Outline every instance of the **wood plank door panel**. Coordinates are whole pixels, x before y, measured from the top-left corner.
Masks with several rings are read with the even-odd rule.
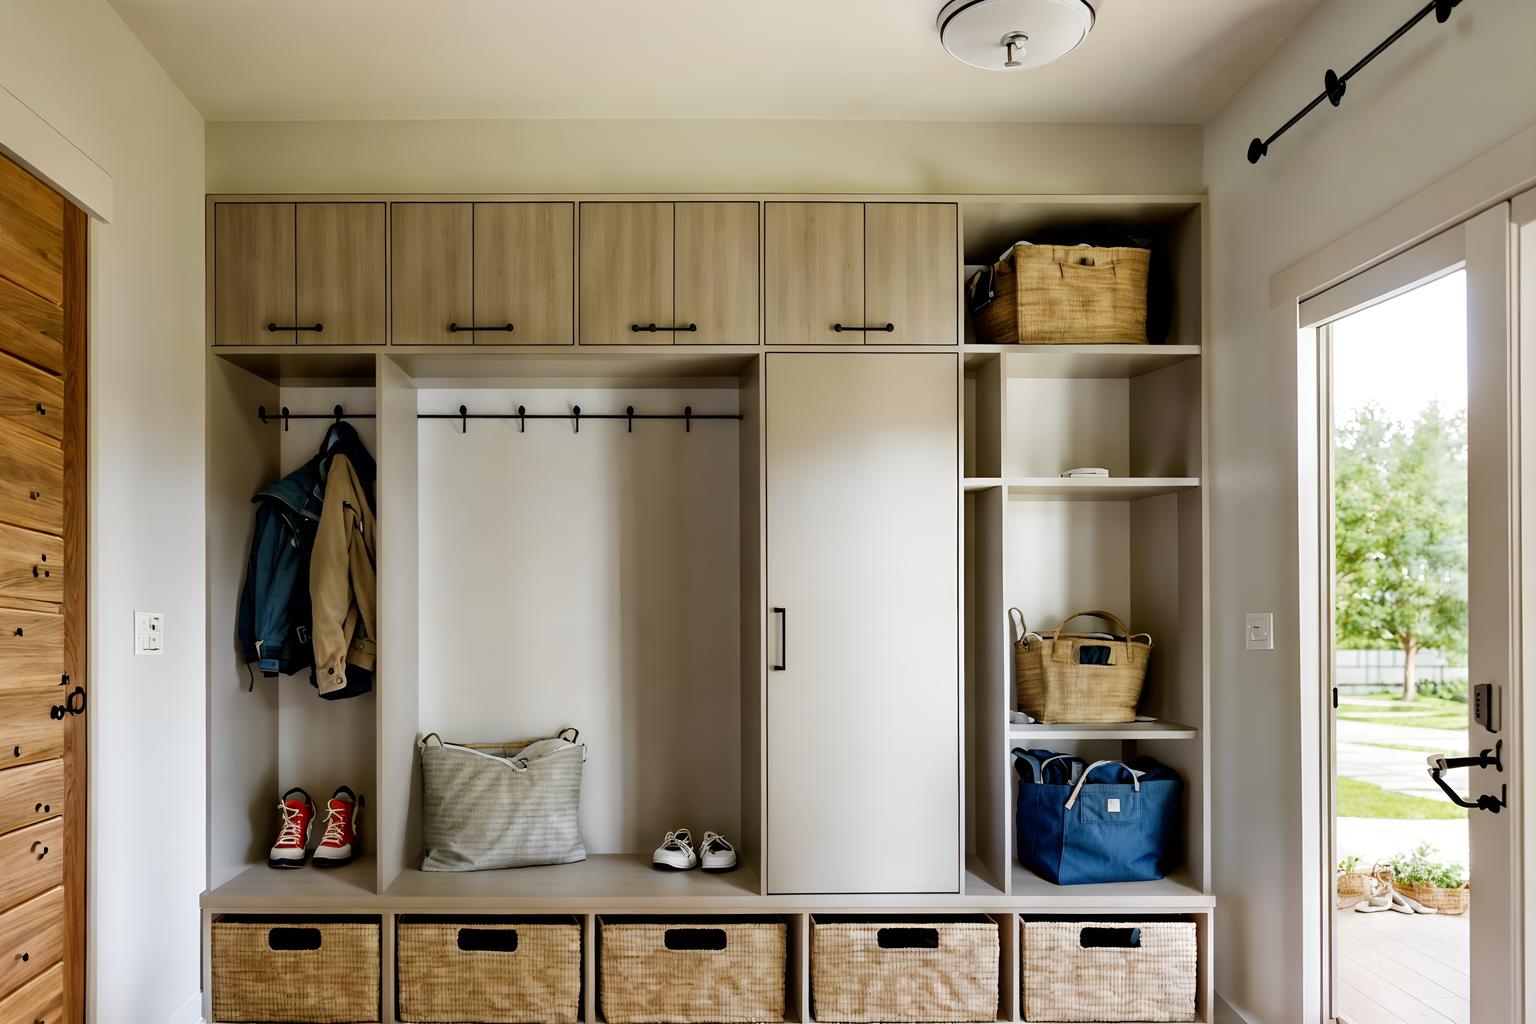
[[[466,344],[472,335],[454,330],[471,325],[474,314],[474,206],[470,203],[393,203],[390,208],[390,271],[391,343],[401,345]]]
[[[379,202],[297,204],[295,235],[296,321],[299,325],[322,324],[323,330],[297,331],[301,345],[378,345],[387,341],[388,240],[386,204]]]
[[[62,536],[64,513],[63,455],[59,447],[0,418],[0,521]]]
[[[759,292],[759,204],[755,202],[678,202],[674,208],[675,244],[675,314],[677,326],[695,324],[697,330],[674,332],[676,344],[756,344],[759,337],[760,315]]]
[[[42,973],[61,960],[64,946],[64,889],[60,887],[44,892],[0,914],[0,997],[7,995]]]
[[[10,832],[60,814],[64,810],[65,784],[62,760],[50,760],[39,763],[0,770],[0,833]],[[0,757],[0,766],[8,763],[8,758]],[[9,754],[11,748],[7,748],[0,753]]]
[[[473,332],[475,345],[572,345],[575,340],[575,204],[570,202],[475,203],[474,218],[474,325],[490,328]],[[512,331],[495,329],[511,323]]]
[[[65,577],[64,548],[62,540],[53,535],[0,524],[0,607],[45,612],[58,612],[63,598]]]
[[[889,344],[956,344],[958,339],[960,275],[957,207],[950,203],[868,203],[865,207],[865,288],[866,316],[870,325],[892,324],[894,330],[886,334],[869,334],[869,340]]]
[[[0,349],[51,373],[62,373],[64,320],[63,309],[0,276]]]
[[[50,709],[65,700],[66,687],[29,685],[25,686],[9,686],[0,690],[0,765],[9,768],[38,763],[62,757],[64,750],[64,722],[51,717]]]
[[[865,244],[864,231],[864,204],[836,202],[768,202],[764,211],[764,270],[766,342],[770,344],[861,344],[865,340],[862,331],[838,331],[836,327],[863,327],[865,320],[864,281]]]
[[[580,285],[580,337],[582,345],[672,344],[674,308],[674,214],[672,202],[594,202],[581,204]],[[643,329],[655,324],[657,331]]]
[[[958,544],[958,422],[956,357],[934,354],[772,354],[766,356],[766,504],[770,666],[767,681],[767,882],[770,893],[957,892],[960,884]]]
[[[296,226],[295,203],[219,203],[214,206],[214,345],[280,345],[296,343],[296,334],[291,328],[296,322],[295,232]],[[291,329],[271,331],[272,326]]]
[[[0,608],[0,693],[16,687],[58,686],[65,671],[65,616],[56,612],[37,612]]]
[[[0,275],[57,306],[62,306],[64,253],[63,218],[64,199],[10,160],[0,156]]]
[[[61,442],[64,428],[63,383],[62,378],[0,353],[0,419],[5,419],[56,444]]]
[[[9,996],[0,999],[0,1024],[59,1024],[72,1019],[65,1016],[65,981],[63,964],[53,967]]]
[[[62,818],[54,818],[0,837],[0,908],[11,908],[30,898],[62,883],[64,858]]]

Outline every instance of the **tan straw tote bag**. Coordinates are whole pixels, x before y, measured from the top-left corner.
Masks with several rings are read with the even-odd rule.
[[[1147,634],[1132,634],[1129,628],[1113,614],[1099,610],[1076,612],[1066,617],[1054,631],[1037,633],[1027,630],[1022,615],[1017,608],[1009,610],[1016,624],[1015,659],[1018,710],[1042,723],[1117,723],[1134,721],[1153,641]],[[1112,625],[1113,640],[1100,634],[1065,632],[1065,625],[1079,617],[1095,617]]]

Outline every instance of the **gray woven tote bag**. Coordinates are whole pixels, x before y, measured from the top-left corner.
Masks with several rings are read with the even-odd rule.
[[[553,738],[518,744],[449,744],[433,732],[419,742],[423,783],[424,871],[467,871],[572,863],[587,859],[579,830],[578,819],[585,746],[577,743],[577,730],[568,728]]]

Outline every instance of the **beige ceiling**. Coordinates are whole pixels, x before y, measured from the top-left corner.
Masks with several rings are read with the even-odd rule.
[[[1201,123],[1214,113],[1319,0],[1097,0],[1098,24],[1081,48],[1057,65],[1012,75],[961,66],[940,49],[934,23],[941,0],[287,0],[112,0],[113,5],[208,120],[471,118],[770,118]]]

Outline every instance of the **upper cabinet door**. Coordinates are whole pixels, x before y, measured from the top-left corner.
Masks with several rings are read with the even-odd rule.
[[[472,335],[464,330],[473,322],[473,261],[474,239],[473,205],[469,203],[394,203],[390,213],[391,265],[391,341],[399,345],[468,344]]]
[[[568,345],[573,343],[574,295],[574,202],[511,202],[507,203],[476,203],[474,209],[474,344]]]
[[[676,324],[675,341],[679,344],[757,344],[759,332],[759,204],[755,202],[681,202],[675,204],[675,306]]]
[[[870,325],[892,325],[886,334],[868,333],[868,341],[895,344],[956,344],[958,340],[960,271],[956,204],[946,203],[870,203],[865,205],[865,315]]]
[[[859,344],[864,341],[865,311],[864,278],[865,250],[865,204],[833,202],[768,202],[764,214],[764,278],[766,306],[766,341],[770,344]]]
[[[301,345],[352,345],[383,344],[387,339],[387,206],[381,202],[357,203],[296,203],[296,314]]]
[[[674,288],[673,264],[674,246],[673,203],[662,202],[598,202],[581,204],[581,291],[580,338],[583,345],[622,344],[669,344],[673,342]]]
[[[214,345],[266,345],[295,344],[295,205],[291,203],[219,203],[214,206]]]

